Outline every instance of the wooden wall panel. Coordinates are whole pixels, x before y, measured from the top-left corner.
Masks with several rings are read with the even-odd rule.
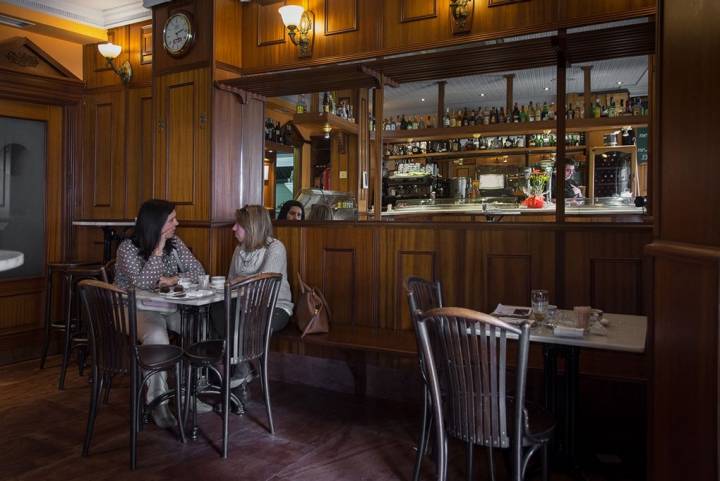
[[[590,289],[590,305],[602,309],[607,312],[624,312],[630,314],[643,314],[643,309],[641,285],[642,265],[641,260],[637,258],[632,259],[613,259],[591,258],[590,263],[591,268]]]
[[[257,4],[256,16],[256,46],[260,47],[265,46],[282,43],[286,41],[285,27],[277,10],[286,3],[284,0],[271,2],[261,3]]]
[[[179,218],[190,220],[209,220],[210,212],[210,115],[210,72],[207,68],[166,75],[158,78],[153,95],[158,124],[156,128],[154,168],[155,176],[155,195],[178,203],[177,210]]]
[[[226,68],[239,68],[241,65],[241,36],[238,31],[242,23],[242,14],[241,3],[235,0],[214,0],[214,19],[213,23],[214,29],[213,33],[214,37],[213,43],[214,47],[214,60],[216,65],[220,65]]]
[[[122,51],[119,57],[114,60],[115,67],[120,67],[125,61],[129,61],[133,72],[130,87],[136,87],[149,86],[152,81],[152,41],[153,33],[151,20],[119,27],[108,30],[108,40],[122,47]],[[83,74],[86,85],[89,89],[122,85],[122,81],[107,65],[106,60],[98,53],[97,44],[88,44],[83,47]]]
[[[401,23],[417,21],[427,19],[436,18],[438,14],[438,0],[424,0],[420,1],[416,0],[400,0],[400,21]]]
[[[396,255],[396,282],[393,289],[396,300],[395,305],[397,309],[396,316],[396,328],[403,330],[413,330],[412,320],[410,316],[408,299],[404,289],[406,280],[411,277],[420,277],[424,279],[435,281],[438,277],[438,264],[437,260],[438,256],[436,251],[398,251]]]
[[[333,318],[337,324],[356,324],[355,314],[355,286],[357,262],[356,250],[352,248],[337,248],[325,247],[322,252],[321,262],[322,276],[321,290],[333,307]]]
[[[127,151],[127,199],[124,217],[130,219],[135,217],[142,202],[152,198],[153,180],[153,128],[152,105],[152,91],[150,86],[138,89],[130,89],[128,96]]]
[[[324,32],[325,36],[356,31],[359,27],[358,16],[359,12],[358,5],[359,0],[324,0],[324,9],[325,13]]]
[[[129,57],[133,71],[133,77],[131,86],[150,86],[152,82],[153,31],[152,26],[152,21],[148,20],[149,21],[132,24],[126,27],[128,30],[128,39],[129,43],[128,52]]]
[[[125,150],[125,91],[110,91],[112,92],[92,94],[85,97],[83,109],[83,158],[78,180],[82,179],[81,208],[80,218],[93,219],[124,219],[126,194]]]
[[[487,254],[487,272],[489,276],[487,282],[487,311],[499,303],[514,305],[527,305],[530,298],[532,271],[532,259],[530,255],[523,254],[509,255]]]

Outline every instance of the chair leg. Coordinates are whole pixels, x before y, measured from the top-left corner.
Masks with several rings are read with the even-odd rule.
[[[181,367],[179,361],[175,366],[175,373],[176,407],[178,427],[181,441],[183,444],[186,442],[183,423],[182,418],[182,408],[181,375]]]
[[[138,369],[132,369],[130,388],[131,394],[131,410],[130,429],[131,433],[130,440],[130,460],[131,470],[135,470],[137,462],[137,455],[136,451],[137,447],[137,437],[139,429],[140,417],[139,411],[138,380]]]
[[[489,471],[490,473],[490,477],[491,481],[495,481],[494,459],[492,446],[488,446],[487,448],[488,464]]]
[[[416,457],[416,460],[413,473],[413,481],[419,481],[420,477],[421,467],[423,457],[424,457],[427,445],[426,432],[428,428],[428,423],[430,415],[429,410],[429,394],[428,390],[425,386],[423,389],[423,412],[422,417],[421,430],[418,442]]]
[[[192,383],[192,366],[188,361],[186,372],[186,388],[185,399],[184,412],[182,416],[183,420],[183,425],[187,426],[186,422],[187,423],[189,416],[190,402],[190,398],[193,394]]]
[[[542,445],[542,481],[548,481],[549,472],[548,461],[548,444],[547,442]]]
[[[77,351],[78,365],[78,374],[81,378],[84,372],[87,354],[87,348],[84,346],[80,346]]]
[[[448,439],[446,434],[442,432],[442,439],[443,439],[440,451],[438,458],[439,459],[440,481],[446,481],[447,479],[448,450]]]
[[[88,456],[94,430],[94,424],[96,419],[98,399],[100,394],[100,390],[102,386],[102,377],[99,376],[96,368],[93,368],[93,383],[91,387],[91,394],[86,433],[84,441],[82,455],[84,456]]]
[[[223,382],[223,400],[222,404],[223,414],[223,436],[222,455],[223,459],[227,459],[228,455],[229,427],[230,397],[230,366],[226,363],[223,374],[224,377]]]
[[[48,272],[48,280],[45,310],[45,335],[41,354],[40,369],[44,368],[49,347],[50,341],[51,323],[52,301],[52,272]]]
[[[467,479],[468,481],[472,481],[473,477],[473,455],[474,447],[473,443],[468,441],[466,445]]]
[[[269,425],[269,430],[272,435],[275,432],[271,408],[269,388],[268,374],[267,365],[267,355],[264,355],[262,359],[261,372],[261,379],[263,387],[263,391]]]
[[[109,402],[110,391],[112,387],[113,375],[108,375],[104,388],[104,398],[103,400],[104,404],[108,404]]]

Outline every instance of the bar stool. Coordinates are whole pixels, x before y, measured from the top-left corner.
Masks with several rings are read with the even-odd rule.
[[[58,389],[63,390],[66,372],[72,350],[78,349],[78,360],[80,376],[83,372],[86,352],[88,347],[88,338],[83,325],[79,307],[79,300],[76,287],[79,281],[85,279],[99,279],[107,282],[107,278],[104,267],[96,263],[88,262],[66,262],[64,263],[49,263],[47,273],[47,291],[44,321],[45,329],[45,337],[42,349],[40,368],[44,368],[51,338],[52,331],[62,331],[64,336],[62,364],[58,384]],[[64,315],[62,319],[52,320],[53,290],[53,278],[57,273],[60,277],[63,296],[62,301]]]

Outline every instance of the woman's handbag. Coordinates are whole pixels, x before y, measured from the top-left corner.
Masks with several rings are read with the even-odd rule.
[[[306,284],[298,272],[297,276],[300,288],[300,295],[294,309],[295,318],[303,337],[308,334],[325,333],[329,332],[329,322],[331,315],[328,305],[322,293],[317,288],[312,288]]]

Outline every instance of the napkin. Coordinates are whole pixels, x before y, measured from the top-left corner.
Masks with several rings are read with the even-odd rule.
[[[565,326],[555,326],[553,332],[554,335],[560,337],[568,337],[579,338],[583,337],[584,333],[584,329],[580,328]]]

